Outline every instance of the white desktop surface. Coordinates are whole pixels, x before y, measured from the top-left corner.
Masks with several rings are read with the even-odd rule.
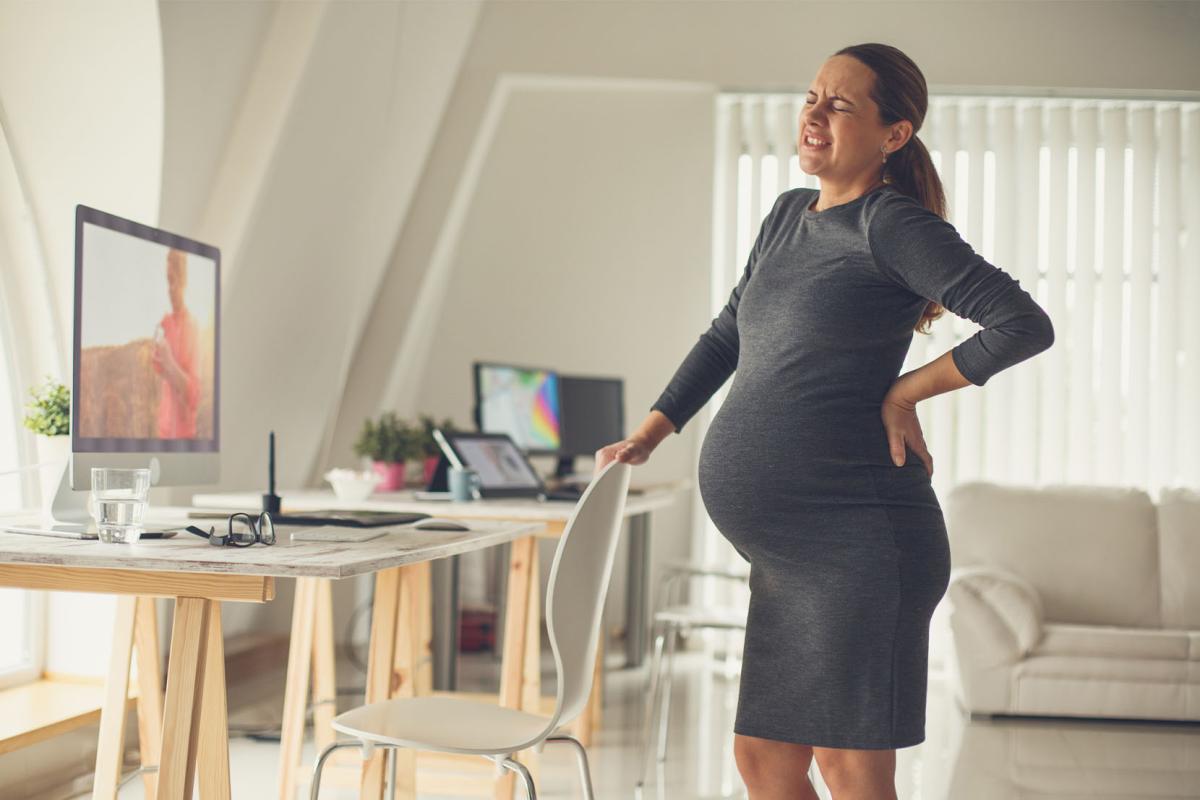
[[[554,500],[540,501],[535,498],[501,498],[462,502],[447,500],[417,500],[413,490],[390,493],[375,493],[362,502],[349,502],[338,500],[332,491],[327,489],[300,489],[279,492],[284,511],[349,510],[421,512],[440,517],[495,519],[499,518],[528,520],[559,521],[568,519],[577,502],[568,500]],[[624,511],[626,517],[638,515],[671,505],[682,491],[690,486],[689,480],[678,480],[646,488],[642,493],[628,495]],[[241,510],[261,508],[261,492],[240,492],[236,493],[206,493],[193,495],[192,502],[198,508]]]
[[[313,530],[312,526],[277,525],[277,544],[245,547],[215,547],[199,536],[184,531],[169,539],[144,540],[130,545],[0,531],[0,563],[21,563],[79,567],[164,571],[245,574],[258,576],[344,578],[498,545],[537,532],[541,527],[534,522],[470,521],[470,531],[419,530],[398,526],[376,529],[388,531],[381,537],[363,542],[330,542],[292,541],[289,534],[300,529]],[[148,522],[209,527],[220,520],[188,520],[185,508],[157,508],[148,512]]]

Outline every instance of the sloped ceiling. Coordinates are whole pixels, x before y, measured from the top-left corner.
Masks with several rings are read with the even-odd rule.
[[[162,204],[175,228],[222,247],[222,487],[250,488],[265,482],[267,431],[277,431],[281,486],[303,485],[326,437],[325,421],[333,418],[355,344],[407,214],[415,188],[474,29],[479,3],[284,3],[262,6],[214,2],[165,4],[163,18],[168,116]],[[181,500],[193,489],[178,489]]]

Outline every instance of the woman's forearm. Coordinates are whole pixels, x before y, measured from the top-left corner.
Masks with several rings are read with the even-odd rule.
[[[888,393],[895,400],[914,406],[920,401],[936,395],[972,384],[961,372],[953,361],[951,351],[947,351],[943,355],[919,368],[899,376]]]
[[[656,409],[650,412],[633,434],[629,438],[642,440],[653,450],[660,442],[675,430],[675,424],[664,414]]]

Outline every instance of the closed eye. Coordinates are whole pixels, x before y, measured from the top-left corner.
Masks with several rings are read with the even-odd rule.
[[[840,108],[834,106],[834,111],[848,112],[850,109]],[[805,105],[812,104],[813,101],[809,100],[806,100]]]

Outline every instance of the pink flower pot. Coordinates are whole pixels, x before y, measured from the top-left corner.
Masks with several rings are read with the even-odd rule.
[[[404,490],[405,486],[406,462],[387,462],[373,461],[372,465],[375,472],[381,479],[375,490],[379,492],[392,492]]]

